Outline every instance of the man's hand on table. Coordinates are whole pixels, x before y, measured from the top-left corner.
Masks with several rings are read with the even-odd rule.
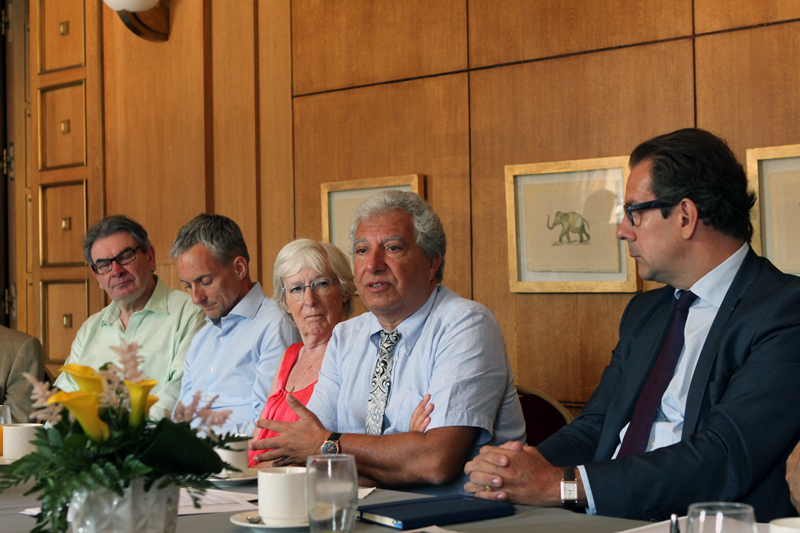
[[[541,506],[561,506],[560,483],[563,477],[563,469],[551,465],[535,448],[512,440],[499,447],[485,446],[481,449],[481,453],[465,465],[465,473],[470,476],[470,481],[465,486],[465,490],[481,498],[513,502],[519,504]],[[583,492],[579,481],[578,486],[581,493]]]
[[[256,462],[274,461],[273,466],[284,466],[294,464],[305,464],[308,456],[319,454],[321,445],[325,442],[331,432],[325,429],[316,416],[291,394],[287,394],[287,402],[290,407],[301,419],[295,422],[286,422],[261,419],[256,422],[256,427],[272,430],[279,436],[250,442],[250,450],[270,450],[255,457]]]

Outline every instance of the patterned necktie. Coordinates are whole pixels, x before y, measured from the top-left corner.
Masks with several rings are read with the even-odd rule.
[[[394,359],[393,354],[395,346],[402,336],[400,332],[396,330],[392,332],[381,331],[381,338],[375,370],[371,381],[370,394],[368,402],[365,429],[365,434],[376,435],[381,435],[383,431],[384,414],[391,383],[391,375]]]
[[[684,331],[689,308],[698,297],[690,291],[684,290],[681,294],[675,309],[671,325],[657,360],[640,395],[618,454],[617,458],[645,453],[652,425],[667,387],[672,378],[681,352],[684,344]]]

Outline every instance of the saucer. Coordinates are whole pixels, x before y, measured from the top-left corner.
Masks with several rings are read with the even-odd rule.
[[[222,487],[245,484],[257,481],[259,469],[251,468],[246,471],[233,473],[224,478],[208,478],[216,486]]]
[[[285,525],[280,525],[259,523],[255,524],[248,522],[247,517],[258,517],[258,510],[241,512],[230,517],[230,522],[236,525],[253,529],[257,529],[279,533],[288,533],[308,531],[308,522],[307,518],[301,520],[297,522],[291,522]]]

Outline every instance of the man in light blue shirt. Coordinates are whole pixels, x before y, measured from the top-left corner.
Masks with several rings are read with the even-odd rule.
[[[201,402],[205,404],[216,396],[215,410],[230,409],[232,413],[220,431],[250,435],[263,408],[280,358],[297,336],[296,330],[286,322],[276,303],[265,295],[259,283],[252,283],[249,274],[249,255],[241,230],[235,222],[224,216],[202,214],[183,226],[176,237],[171,253],[176,262],[179,277],[195,303],[205,312],[207,323],[194,338],[186,355],[182,386],[179,400],[185,405],[191,402],[197,392],[202,393]]]
[[[461,467],[486,444],[499,444],[510,439],[524,439],[525,426],[501,332],[495,316],[483,305],[463,298],[438,283],[442,281],[446,240],[441,222],[431,207],[418,194],[388,191],[370,198],[358,209],[352,231],[355,277],[360,297],[370,312],[336,326],[320,370],[318,382],[306,410],[296,401],[290,403],[302,420],[292,423],[259,420],[258,426],[275,430],[281,436],[253,443],[253,449],[275,449],[258,457],[261,461],[277,460],[275,464],[305,463],[307,455],[338,452],[355,455],[361,483],[433,493],[463,492],[464,477]],[[409,432],[415,409],[427,393],[434,407],[426,432]]]

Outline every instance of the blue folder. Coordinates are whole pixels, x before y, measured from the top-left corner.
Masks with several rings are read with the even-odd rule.
[[[497,518],[513,515],[515,511],[513,505],[502,502],[461,495],[446,496],[408,500],[382,504],[363,505],[358,508],[358,516],[360,520],[403,530],[420,528],[433,525],[442,526],[452,524]]]

